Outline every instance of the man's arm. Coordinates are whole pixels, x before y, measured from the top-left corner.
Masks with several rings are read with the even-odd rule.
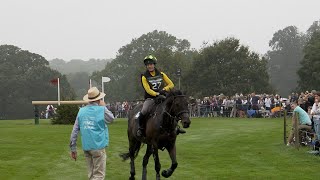
[[[316,108],[316,103],[314,103],[311,110],[311,115],[315,115],[316,110],[317,106]]]
[[[105,107],[105,114],[104,115],[105,119],[105,123],[112,123],[114,121],[114,117],[113,113],[109,110],[107,109],[109,108]]]
[[[70,146],[69,144],[71,151],[72,152],[76,152],[77,150],[77,139],[80,128],[78,124],[78,117],[77,117],[75,122],[73,128],[70,138]]]
[[[109,110],[108,109],[106,106],[106,103],[102,100],[101,101],[100,99],[99,106],[103,106],[104,108],[104,117],[106,125],[108,123],[112,123],[114,119],[114,117],[113,113]]]
[[[294,111],[292,114],[292,125],[294,128],[295,117],[296,119],[296,113]]]

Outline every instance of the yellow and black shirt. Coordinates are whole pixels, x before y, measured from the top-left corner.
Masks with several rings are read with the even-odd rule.
[[[151,72],[150,72],[147,70],[141,77],[141,81],[145,91],[145,96],[144,94],[145,99],[149,98],[153,98],[157,96],[157,92],[158,92],[163,89],[163,90],[168,91],[174,87],[174,85],[173,83],[168,77],[165,73],[158,71],[155,67],[155,71]]]

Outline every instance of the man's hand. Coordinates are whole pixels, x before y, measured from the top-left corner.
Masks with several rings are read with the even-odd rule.
[[[102,106],[106,106],[106,103],[102,100],[101,99],[99,105]]]
[[[71,152],[70,156],[72,156],[70,157],[76,161],[77,157],[77,152]]]

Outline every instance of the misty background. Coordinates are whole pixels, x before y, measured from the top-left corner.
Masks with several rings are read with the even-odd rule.
[[[122,0],[118,1],[47,1],[33,0],[25,2],[14,0],[1,2],[0,11],[1,22],[0,35],[0,80],[2,85],[1,96],[0,118],[32,117],[31,100],[57,100],[56,87],[49,81],[60,76],[63,99],[81,99],[87,90],[89,79],[93,79],[95,85],[101,88],[101,76],[108,76],[112,81],[104,86],[108,96],[106,101],[134,101],[142,98],[143,94],[139,79],[140,75],[144,70],[143,57],[150,53],[155,54],[159,60],[158,67],[168,74],[177,87],[180,78],[182,90],[188,90],[188,95],[200,98],[222,93],[228,95],[239,93],[279,94],[285,97],[292,93],[315,89],[320,89],[318,48],[319,16],[318,9],[320,2],[311,0],[305,2],[284,0],[279,2],[274,0],[263,2],[249,0],[207,1],[203,0],[187,2],[179,0],[175,1],[126,1]],[[11,103],[13,99],[19,99],[19,104]],[[177,68],[182,70],[181,77],[177,73]],[[15,107],[19,107],[18,114]]]
[[[179,0],[164,0],[160,1],[152,0],[144,0],[134,1],[126,0],[108,1],[98,0],[94,1],[78,0],[70,0],[66,1],[60,0],[51,1],[35,0],[22,1],[18,0],[1,0],[0,13],[1,20],[0,37],[0,44],[13,44],[22,48],[40,54],[49,60],[56,58],[67,60],[76,59],[88,60],[92,58],[99,59],[106,59],[115,58],[119,48],[130,42],[132,38],[137,38],[143,34],[156,30],[163,30],[180,38],[189,40],[192,48],[199,49],[204,41],[211,41],[231,36],[240,39],[242,44],[248,45],[253,50],[264,55],[269,49],[268,42],[272,37],[275,31],[294,24],[302,31],[306,31],[312,22],[319,19],[319,10],[320,2],[316,0],[301,1],[297,0],[270,0],[266,1],[244,0],[196,0],[189,1]]]

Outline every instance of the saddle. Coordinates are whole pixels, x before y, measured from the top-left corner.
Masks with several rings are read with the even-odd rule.
[[[156,98],[154,99],[155,103],[151,108],[148,114],[146,114],[143,118],[142,128],[145,130],[146,128],[146,126],[148,119],[153,118],[151,117],[156,116],[156,112],[157,110],[161,105],[164,101],[166,99],[158,99]],[[143,134],[145,134],[144,132]]]

